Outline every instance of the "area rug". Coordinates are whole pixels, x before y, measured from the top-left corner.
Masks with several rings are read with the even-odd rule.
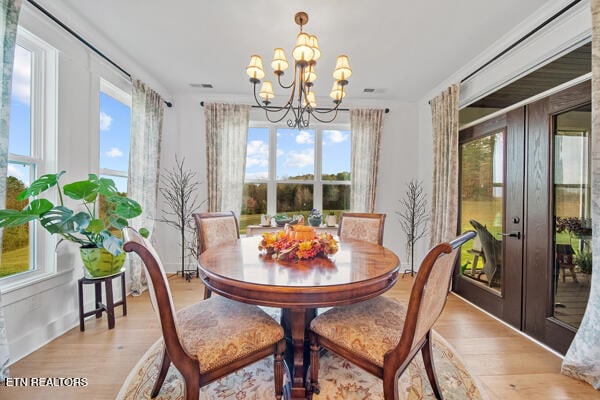
[[[334,354],[328,352],[322,356],[320,379],[321,393],[312,397],[317,400],[383,400],[381,381]],[[273,379],[273,358],[268,357],[200,389],[200,400],[261,400],[274,398]],[[488,398],[481,387],[469,373],[448,343],[435,333],[433,355],[439,381],[445,400],[484,400]],[[162,340],[158,340],[144,355],[126,379],[117,397],[120,400],[135,400],[150,399],[150,393],[158,372],[163,346]],[[404,399],[435,399],[427,378],[420,353],[399,380],[399,387]],[[172,365],[157,399],[168,400],[183,400],[183,381],[178,371]]]

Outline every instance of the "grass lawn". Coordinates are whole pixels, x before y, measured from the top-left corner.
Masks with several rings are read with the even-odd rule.
[[[2,254],[0,266],[0,277],[11,275],[16,273],[28,271],[30,267],[29,264],[29,246],[27,246],[22,248],[6,252]]]

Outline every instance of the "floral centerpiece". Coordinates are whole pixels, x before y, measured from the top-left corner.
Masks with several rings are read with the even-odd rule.
[[[308,226],[300,225],[287,225],[284,230],[273,233],[264,233],[258,249],[278,260],[286,260],[290,261],[295,260],[311,259],[315,257],[325,257],[334,254],[338,251],[338,243],[331,234],[327,233],[316,234],[315,230]]]

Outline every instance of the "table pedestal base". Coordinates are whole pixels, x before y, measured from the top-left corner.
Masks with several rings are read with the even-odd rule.
[[[291,376],[291,385],[290,389],[291,399],[306,399],[311,393],[307,393],[305,380],[307,371],[309,366],[308,363],[310,359],[309,354],[309,341],[308,330],[310,326],[310,322],[316,317],[316,308],[284,308],[282,311],[281,322],[284,328],[287,346],[286,355],[286,362],[289,368]]]

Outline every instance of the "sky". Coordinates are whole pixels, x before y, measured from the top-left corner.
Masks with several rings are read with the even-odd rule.
[[[12,86],[9,141],[9,152],[16,155],[31,156],[31,137],[30,133],[31,105],[31,54],[28,50],[16,45]],[[128,167],[130,128],[130,108],[104,93],[100,93],[100,168],[106,168],[126,172]],[[30,167],[11,163],[8,167],[8,175],[17,177],[27,185],[31,183],[31,174]],[[119,191],[127,192],[126,179],[122,178],[113,178]]]
[[[279,128],[276,135],[276,179],[284,179],[295,176],[314,173],[316,138],[315,130],[309,129],[300,130]],[[350,171],[350,157],[351,151],[350,131],[332,130],[323,130],[322,160],[322,173],[327,174],[346,171]],[[250,128],[248,132],[248,142],[246,164],[246,180],[267,179],[269,166],[269,128]]]

